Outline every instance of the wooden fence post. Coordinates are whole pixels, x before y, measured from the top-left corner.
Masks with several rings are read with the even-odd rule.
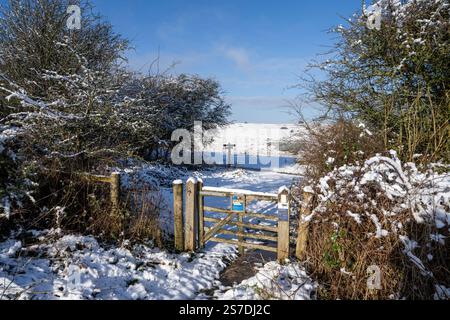
[[[310,207],[313,194],[310,190],[305,191],[304,189],[303,194],[303,198],[302,205],[300,209],[300,214],[299,218],[298,231],[296,247],[296,257],[300,260],[304,260],[305,256],[308,236],[309,222],[303,221],[303,217],[308,215],[312,212]]]
[[[204,185],[202,180],[198,178],[197,182],[197,186],[198,206],[198,244],[199,248],[203,248],[204,246],[204,238],[205,234],[204,229],[204,208],[203,210],[204,202],[203,204],[204,199],[201,193],[202,190]]]
[[[277,258],[280,263],[283,263],[285,259],[289,258],[289,226],[290,204],[290,193],[288,188],[284,187],[279,189],[278,198],[278,212],[279,218],[278,225]]]
[[[197,193],[197,180],[194,178],[189,178],[186,184],[186,200],[185,207],[186,205],[185,216],[185,249],[188,251],[195,251],[196,247],[196,234],[198,214]]]
[[[174,231],[175,245],[175,249],[179,251],[184,251],[184,246],[183,223],[183,182],[180,180],[175,180],[173,183],[173,189],[174,211]]]
[[[238,216],[239,223],[243,224],[244,222],[244,213],[246,212],[247,204],[246,196],[244,195],[238,195],[238,199],[243,202],[243,210],[240,214],[239,212],[239,218]],[[244,246],[240,245],[238,246],[239,254],[242,255],[245,253],[245,250]],[[239,233],[244,234],[244,228],[242,225],[238,227]],[[238,239],[240,243],[243,243],[245,239],[243,236],[239,236]]]
[[[110,181],[110,198],[112,206],[112,211],[115,215],[119,212],[120,206],[120,173],[116,172],[111,174]]]

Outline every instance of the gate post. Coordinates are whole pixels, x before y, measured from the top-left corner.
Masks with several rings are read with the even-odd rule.
[[[239,223],[242,224],[244,223],[244,215],[247,211],[247,199],[246,195],[242,195],[241,200],[243,203],[243,210],[240,214],[239,212]],[[241,254],[242,256],[245,252],[245,249],[241,244],[238,248],[240,256]],[[244,234],[244,229],[241,224],[238,229],[241,234]],[[243,236],[239,236],[238,238],[239,242],[243,243],[245,239]]]
[[[201,194],[203,187],[203,182],[201,179],[197,179],[197,187],[198,207],[198,247],[203,249],[204,245],[204,234],[205,236],[204,229],[204,212],[203,208],[204,204],[203,202],[204,198]]]
[[[184,247],[183,224],[183,182],[180,180],[175,180],[173,183],[173,189],[174,211],[174,227],[175,249],[178,251],[184,251]]]
[[[280,187],[278,194],[278,212],[279,218],[278,225],[277,258],[280,263],[285,262],[283,261],[289,257],[289,226],[290,204],[290,194],[289,189],[285,187]]]
[[[115,172],[111,174],[110,181],[110,196],[112,207],[112,211],[114,215],[118,215],[120,211],[120,177],[121,179],[120,174],[121,173]]]
[[[310,204],[313,196],[313,192],[305,188],[303,192],[303,199],[300,211],[298,229],[296,249],[296,256],[299,260],[303,260],[305,257],[307,241],[308,234],[309,222],[303,221],[303,217],[308,215],[311,213]]]
[[[185,216],[185,229],[184,227],[185,235],[185,249],[188,251],[195,251],[196,247],[197,234],[198,222],[198,214],[197,191],[197,179],[190,177],[186,184],[186,200],[185,207],[186,205]]]

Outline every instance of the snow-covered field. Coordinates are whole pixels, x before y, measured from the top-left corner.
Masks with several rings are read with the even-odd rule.
[[[297,168],[295,168],[296,157],[285,150],[287,144],[304,132],[298,125],[288,124],[267,124],[245,123],[235,123],[224,127],[209,131],[204,132],[204,141],[208,141],[203,145],[203,158],[208,163],[214,163],[218,165],[222,165],[231,164],[233,167],[248,168],[260,170],[275,170],[281,172],[288,172],[292,174],[299,173]],[[229,151],[231,152],[231,159],[229,159]],[[230,150],[226,146],[230,146]]]
[[[214,141],[205,147],[205,150],[213,152],[222,152],[224,148],[223,145],[229,143],[236,144],[234,151],[239,154],[249,153],[254,155],[258,154],[266,154],[269,152],[275,153],[280,142],[284,141],[295,135],[300,133],[299,125],[289,124],[270,124],[248,123],[235,123],[213,131]]]

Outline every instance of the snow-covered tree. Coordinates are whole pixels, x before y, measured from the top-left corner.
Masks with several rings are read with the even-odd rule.
[[[0,91],[2,136],[7,132],[14,132],[13,143],[4,144],[3,159],[11,165],[14,160],[15,170],[8,170],[2,181],[4,212],[12,203],[13,194],[7,190],[7,186],[14,185],[10,180],[18,181],[18,176],[31,178],[35,182],[40,182],[40,191],[44,190],[46,184],[58,188],[58,183],[64,181],[63,176],[92,168],[94,162],[99,161],[112,154],[122,151],[125,146],[118,142],[114,132],[120,133],[121,127],[114,109],[116,102],[116,92],[120,87],[126,74],[120,64],[124,53],[128,46],[128,42],[112,31],[112,26],[93,13],[87,1],[78,4],[83,8],[82,28],[78,30],[68,30],[66,24],[69,1],[49,0],[12,0],[0,8]],[[19,146],[16,154],[7,149],[10,145]],[[37,185],[31,182],[21,186],[25,189]],[[22,190],[24,194],[31,195],[27,190]],[[10,154],[15,154],[16,159],[11,159]]]
[[[326,60],[313,63],[311,67],[315,70],[320,70],[325,77],[314,77],[306,79],[306,86],[312,94],[311,98],[328,108],[328,114],[336,114],[359,118],[383,135],[386,149],[395,147],[403,158],[410,161],[417,154],[424,154],[428,159],[450,159],[449,127],[450,109],[450,43],[449,39],[450,22],[449,17],[450,5],[448,0],[382,0],[375,1],[371,7],[363,9],[347,21],[346,25],[332,29],[337,36],[335,48],[327,56]]]
[[[124,116],[129,123],[133,123],[133,130],[138,141],[134,141],[134,146],[139,149],[139,155],[148,156],[154,153],[167,152],[172,143],[170,139],[173,131],[182,128],[193,131],[194,121],[202,121],[205,129],[209,129],[227,124],[227,118],[230,113],[230,106],[225,102],[218,82],[212,79],[203,79],[198,76],[184,74],[176,76],[157,74],[157,75],[133,77],[121,90],[122,100],[126,106],[125,110],[133,110],[133,112],[127,112]]]
[[[0,7],[0,134],[6,137],[5,133],[9,131],[8,140],[15,140],[12,144],[1,143],[3,159],[16,168],[1,173],[0,196],[7,193],[6,181],[18,181],[19,176],[24,178],[32,176],[32,182],[40,181],[40,192],[55,194],[55,189],[63,189],[60,184],[76,180],[77,173],[91,171],[131,155],[147,156],[153,152],[167,151],[170,146],[171,131],[180,128],[192,128],[194,120],[203,121],[208,128],[224,124],[229,113],[229,105],[224,102],[219,85],[216,81],[188,75],[172,76],[162,74],[144,76],[127,71],[124,56],[129,46],[128,41],[114,32],[111,25],[95,14],[87,1],[77,2],[82,9],[81,30],[69,30],[66,23],[68,18],[67,7],[73,2],[66,0],[9,0],[8,4]],[[6,150],[14,145],[15,150]],[[3,196],[11,204],[11,199]],[[13,153],[16,159],[10,159]],[[24,194],[30,195],[27,189]]]
[[[88,3],[82,3],[83,12],[82,26],[81,30],[67,30],[66,24],[69,1],[49,0],[11,0],[6,7],[1,8],[2,16],[0,23],[0,90],[4,93],[2,102],[8,109],[2,122],[23,128],[27,138],[25,142],[32,147],[27,151],[29,155],[35,152],[38,157],[72,158],[78,155],[84,157],[89,153],[96,153],[108,147],[104,131],[113,122],[108,120],[113,116],[110,111],[113,106],[114,91],[121,86],[120,60],[129,43],[113,32],[111,25],[105,22],[91,11]]]

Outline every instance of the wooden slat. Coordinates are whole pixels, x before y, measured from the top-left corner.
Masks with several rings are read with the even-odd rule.
[[[247,207],[246,201],[246,197],[244,194],[242,201],[243,199],[243,206],[244,210],[245,211],[240,213],[239,214],[239,222],[242,223],[244,222],[244,213],[245,212]],[[243,237],[244,231],[244,230],[242,226],[239,227],[238,238],[239,242],[243,242],[244,240],[244,235]],[[242,256],[245,252],[245,249],[241,244],[239,247],[239,252]]]
[[[197,190],[197,181],[194,179],[189,179],[186,184],[185,221],[184,220],[185,226],[184,234],[185,238],[185,250],[190,251],[195,251],[196,247],[196,228],[197,224],[196,220],[198,217],[196,212],[197,208],[196,202],[197,202],[196,196]]]
[[[252,212],[245,211],[245,215],[247,216],[259,218],[263,219],[268,220],[278,221],[278,216],[273,215],[263,214]],[[227,209],[218,208],[214,207],[204,206],[204,211],[212,212],[216,213],[233,214],[237,214],[242,213],[239,211],[235,211]]]
[[[204,202],[203,204],[204,197],[200,194],[203,188],[203,182],[202,180],[198,180],[197,185],[198,190],[197,194],[198,198],[198,238],[200,248],[203,248],[205,243],[204,239],[205,235],[204,230]]]
[[[233,219],[233,215],[230,215],[224,219],[216,219],[218,220],[216,225],[212,228],[209,231],[205,236],[204,239],[205,242],[209,240],[212,236],[217,233],[218,229],[219,230],[228,223],[229,223],[230,220]]]
[[[245,215],[251,217],[259,218],[276,222],[277,221],[279,220],[278,216],[272,215],[264,214],[253,212],[246,212]]]
[[[227,197],[228,195],[229,194],[216,192],[202,191],[201,194],[202,196],[217,197]]]
[[[268,231],[277,233],[278,232],[278,228],[276,227],[265,226],[261,225],[250,224],[246,223],[234,222],[231,224],[235,224],[237,226],[242,226],[246,228],[253,229]]]
[[[216,238],[212,238],[208,241],[223,243],[235,245],[241,245],[244,247],[255,249],[258,249],[277,253],[277,248],[273,247],[256,244],[254,244],[246,242],[240,242],[232,240],[220,238],[214,237]]]
[[[242,223],[234,221],[230,221],[226,224],[238,226],[242,226],[245,228],[261,230],[273,232],[277,233],[278,229],[277,227],[264,226],[252,224]],[[211,222],[219,222],[223,220],[209,217],[205,217],[204,220],[204,221]],[[231,217],[233,216],[231,215],[230,215]]]
[[[264,234],[249,233],[243,232],[234,231],[221,229],[216,233],[221,234],[235,235],[239,237],[256,239],[261,240],[265,240],[270,241],[277,242],[277,237]],[[206,231],[210,230],[210,228],[205,228],[205,232]]]
[[[213,218],[205,216],[204,219],[205,222],[214,222],[216,223],[221,221],[222,219]]]
[[[248,201],[249,203],[256,200],[265,201],[275,202],[277,199],[276,197],[272,195],[268,196],[263,196],[247,195]]]
[[[313,198],[313,194],[308,192],[303,192],[303,201],[300,211],[298,229],[297,241],[296,248],[296,257],[300,260],[304,260],[306,256],[306,249],[308,237],[309,227],[309,222],[303,221],[303,217],[308,216],[311,212],[311,202]]]
[[[201,194],[204,196],[219,197],[228,197],[239,194],[242,194],[247,196],[250,202],[254,200],[256,200],[277,201],[278,197],[278,195],[274,194],[269,194],[250,192],[245,192],[245,190],[233,192],[224,190],[211,190],[207,187],[204,187]]]

